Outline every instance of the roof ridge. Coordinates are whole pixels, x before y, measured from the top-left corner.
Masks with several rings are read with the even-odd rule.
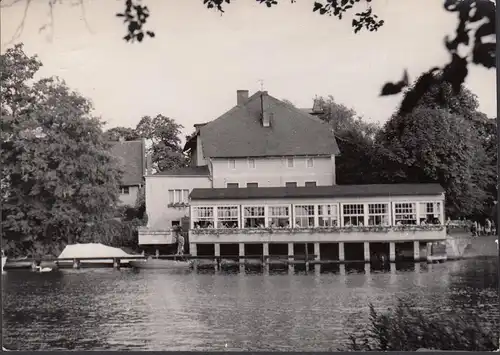
[[[308,113],[307,113],[300,109],[283,101],[276,98],[275,97],[268,94],[269,97],[273,99],[280,105],[294,112],[296,112],[302,115],[303,116],[308,118],[312,120],[323,124],[327,124],[326,122]]]

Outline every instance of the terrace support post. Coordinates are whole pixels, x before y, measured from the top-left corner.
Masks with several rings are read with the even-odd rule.
[[[292,264],[294,257],[294,243],[288,243],[288,255],[289,267],[289,271],[293,271],[294,267],[293,262]]]
[[[419,262],[420,260],[420,243],[419,241],[415,241],[413,242],[414,252],[414,260],[415,262]]]
[[[396,261],[396,253],[395,242],[390,242],[389,245],[389,260],[392,264],[393,263]]]
[[[338,245],[339,251],[338,249],[339,258],[339,262],[343,263],[345,260],[345,249],[344,242],[339,242]]]
[[[240,272],[244,272],[245,270],[245,244],[243,243],[239,243],[239,266]]]
[[[269,243],[263,243],[263,263],[264,269],[268,271],[269,267]]]
[[[196,257],[197,255],[197,244],[193,243],[190,243],[189,246],[190,253],[191,255]]]
[[[73,269],[80,269],[81,265],[80,260],[78,259],[74,259],[73,262]]]
[[[365,263],[369,263],[371,258],[370,257],[370,243],[368,242],[364,242],[364,259]]]
[[[215,243],[214,246],[214,253],[215,259],[214,257],[215,267],[217,271],[219,269],[220,257],[220,245],[219,243]]]
[[[114,258],[113,261],[113,268],[117,270],[120,270],[121,262],[122,261],[118,258]]]
[[[314,260],[317,261],[321,260],[320,253],[320,243],[314,243],[314,256],[315,254]]]
[[[426,256],[427,262],[431,262],[432,260],[432,242],[427,242],[426,247],[426,252],[427,250]]]

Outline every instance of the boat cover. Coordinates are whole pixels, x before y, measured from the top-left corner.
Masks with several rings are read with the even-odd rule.
[[[58,257],[59,259],[68,258],[74,259],[81,258],[122,258],[138,256],[127,253],[121,249],[104,245],[100,243],[86,243],[82,244],[78,243],[76,244],[67,245]]]

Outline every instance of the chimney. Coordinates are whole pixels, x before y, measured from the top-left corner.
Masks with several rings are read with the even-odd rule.
[[[249,91],[247,90],[237,90],[237,105],[243,105],[248,99],[249,95]]]
[[[263,91],[261,94],[261,108],[262,112],[261,113],[262,123],[263,127],[270,127],[273,116],[273,114],[270,110],[269,100],[267,91]]]

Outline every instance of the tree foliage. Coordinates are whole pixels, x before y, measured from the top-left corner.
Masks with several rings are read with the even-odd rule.
[[[106,136],[111,140],[117,141],[121,136],[126,140],[131,140],[143,138],[152,144],[147,153],[151,156],[153,167],[156,171],[161,171],[174,169],[179,167],[186,166],[188,161],[182,150],[181,142],[182,130],[183,126],[179,124],[173,119],[160,114],[154,117],[146,116],[142,117],[136,128],[117,127],[106,130]]]
[[[23,51],[23,45],[16,45],[1,55],[2,83],[1,121],[2,125],[1,158],[2,180],[1,188],[2,208],[2,237],[7,241],[34,243],[51,243],[55,241],[68,241],[84,232],[88,224],[97,224],[112,217],[118,198],[118,185],[122,173],[118,167],[117,162],[108,152],[108,146],[102,134],[102,122],[91,115],[91,102],[69,89],[64,82],[52,78],[33,81],[33,76],[42,65],[36,57],[28,57]]]
[[[322,97],[318,98],[321,114],[317,117],[330,124],[335,134],[340,153],[336,160],[336,180],[337,184],[363,184],[378,183],[378,165],[375,161],[378,156],[378,147],[375,141],[375,137],[380,128],[377,124],[368,122],[357,115],[354,110],[336,102],[332,96],[325,98]]]

